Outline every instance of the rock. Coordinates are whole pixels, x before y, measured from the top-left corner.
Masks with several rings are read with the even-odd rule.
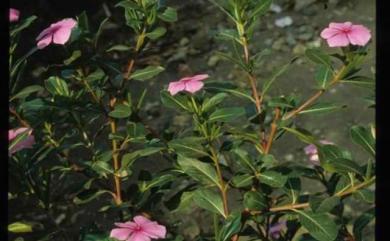
[[[222,58],[218,55],[214,55],[210,57],[207,64],[208,64],[209,67],[213,67],[216,66],[221,59]]]
[[[297,55],[303,55],[305,53],[306,47],[306,46],[300,43],[298,43],[293,49],[293,53]]]
[[[294,159],[294,155],[292,154],[286,154],[284,157],[285,160],[288,161],[293,161]]]
[[[315,2],[317,0],[296,0],[295,2],[294,9],[295,11],[299,11],[305,8]]]
[[[296,42],[295,38],[293,34],[289,32],[288,34],[287,32],[287,36],[286,40],[288,45],[290,46],[294,46],[296,43]]]
[[[316,39],[312,41],[307,43],[307,46],[311,48],[317,48],[321,46],[321,43],[322,39],[320,38],[316,38]]]
[[[311,39],[313,36],[313,32],[308,32],[300,34],[299,34],[297,38],[301,40],[307,41]]]
[[[188,44],[190,41],[187,37],[183,37],[180,41],[180,43],[179,41],[180,46],[184,46]]]
[[[282,12],[282,8],[280,7],[281,6],[273,3],[272,3],[270,7],[270,10],[275,13],[279,13]]]
[[[276,40],[272,45],[272,49],[276,50],[280,50],[282,49],[285,42],[285,39],[284,38],[280,38]]]
[[[279,18],[275,20],[274,24],[278,27],[283,28],[289,26],[293,24],[293,21],[291,17],[289,16],[284,16],[286,17]]]

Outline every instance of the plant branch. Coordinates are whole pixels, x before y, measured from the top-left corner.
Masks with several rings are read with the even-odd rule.
[[[303,110],[314,102],[321,96],[325,93],[327,89],[322,89],[316,92],[316,93],[300,106],[297,109],[290,112],[285,115],[282,119],[285,120],[289,119],[297,115]],[[332,86],[338,82],[343,76],[346,66],[343,66],[333,78],[329,84],[328,88]]]
[[[264,154],[268,154],[271,148],[273,141],[274,138],[276,133],[277,128],[277,124],[276,123],[278,120],[280,116],[280,109],[278,108],[276,108],[275,112],[275,116],[272,124],[271,125],[271,130],[268,141],[267,142],[266,147],[264,153]]]

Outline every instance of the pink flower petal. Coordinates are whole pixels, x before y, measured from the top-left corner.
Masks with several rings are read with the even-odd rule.
[[[15,22],[19,20],[20,12],[19,10],[12,8],[10,8],[9,11],[9,21],[11,22]]]
[[[59,28],[54,32],[53,41],[54,43],[63,45],[64,44],[68,41],[71,35],[72,29],[76,26],[77,22],[75,20],[71,19],[65,19],[52,25],[53,29],[55,27]]]
[[[75,27],[77,23],[74,19],[68,18],[69,19],[64,19],[55,23],[51,24],[50,27],[47,28],[40,33],[36,39],[38,41],[37,45],[39,49],[41,49],[47,46],[52,42],[63,45],[64,44],[68,41],[71,35],[71,30]]]
[[[129,241],[150,241],[151,239],[151,238],[147,236],[149,235],[142,233],[144,232],[135,232],[126,240]]]
[[[53,35],[51,34],[46,35],[45,37],[38,41],[37,46],[40,49],[42,49],[48,46],[52,41]]]
[[[110,238],[115,238],[119,240],[129,240],[129,238],[132,232],[132,230],[125,228],[115,228],[117,229],[113,229],[110,234]]]
[[[166,234],[166,227],[162,225],[160,225],[156,222],[150,222],[152,223],[147,223],[142,226],[142,231],[147,234],[150,238],[156,239],[161,238],[165,238]]]
[[[185,90],[193,94],[194,93],[198,91],[203,88],[204,84],[204,83],[198,80],[191,80],[185,83]]]
[[[132,222],[127,222],[123,223],[116,223],[114,224],[118,227],[132,229],[132,230],[136,228],[138,225],[136,223]]]
[[[341,30],[333,28],[326,28],[321,32],[320,36],[324,39],[327,39],[332,37],[338,34],[340,34]]]
[[[371,38],[371,34],[369,30],[370,29],[368,29],[362,25],[354,25],[351,27],[351,31],[348,33],[348,37],[351,44],[356,45],[363,46],[367,44]]]
[[[329,28],[332,28],[340,30],[346,30],[351,29],[349,28],[353,25],[352,24],[351,22],[346,22],[342,23],[331,23],[329,24]]]
[[[26,131],[31,129],[24,127],[20,128],[14,129],[8,131],[8,140],[10,141],[12,140],[18,135],[25,132]]]
[[[179,92],[184,90],[186,86],[184,85],[186,84],[181,81],[178,81],[174,82],[170,82],[168,88],[168,90],[172,96],[175,95]]]
[[[190,77],[188,77],[188,80],[195,81],[199,81],[209,78],[209,75],[207,74],[199,74],[201,75],[197,75]]]
[[[305,154],[310,155],[317,153],[317,149],[315,145],[313,144],[311,144],[309,145],[304,148]]]
[[[151,221],[145,217],[141,215],[137,215],[139,216],[135,216],[133,219],[135,223],[142,227],[144,225],[150,223],[152,223],[152,221]]]
[[[327,42],[330,47],[344,47],[349,45],[349,40],[346,34],[342,33],[335,35],[334,36],[327,39]]]

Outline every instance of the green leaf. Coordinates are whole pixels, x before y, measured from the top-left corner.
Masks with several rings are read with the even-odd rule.
[[[255,191],[249,191],[244,194],[244,198],[243,203],[244,207],[252,211],[260,211],[265,210],[268,208],[268,204],[266,196],[265,197],[262,193]]]
[[[166,22],[176,22],[178,18],[177,16],[177,12],[176,9],[175,9],[171,7],[167,7],[163,13],[158,15],[159,18]]]
[[[194,192],[194,194],[193,199],[196,205],[209,211],[215,213],[219,214],[226,218],[226,216],[224,213],[223,202],[221,196],[217,193],[213,191],[206,189],[199,189]]]
[[[320,114],[327,113],[343,109],[347,106],[345,105],[339,105],[332,103],[316,103],[309,108],[301,111],[299,114]]]
[[[165,34],[167,30],[165,29],[167,28],[162,27],[158,27],[151,32],[145,34],[145,36],[153,40],[155,40],[159,38]]]
[[[148,147],[146,148],[134,151],[130,153],[127,153],[122,156],[122,161],[121,161],[123,169],[124,168],[130,168],[134,162],[135,161],[139,158],[149,156],[161,151],[164,148],[160,147]]]
[[[216,39],[221,40],[226,40],[231,41],[231,40],[235,41],[240,44],[241,44],[241,42],[240,38],[238,34],[235,30],[231,29],[224,29],[219,31],[218,31],[216,35],[215,36]],[[227,57],[229,56],[224,55]],[[236,62],[235,60],[234,62]]]
[[[248,187],[252,185],[252,181],[254,177],[254,176],[248,174],[245,174],[241,175],[237,175],[232,178],[232,182],[233,186],[238,187],[236,188],[241,188]]]
[[[326,89],[333,76],[333,72],[332,69],[325,65],[320,65],[315,75],[315,80],[317,81],[319,89]]]
[[[248,93],[242,91],[237,88],[237,87],[225,82],[207,82],[204,87],[207,91],[212,92],[212,91],[215,92],[215,91],[220,92],[226,92],[236,96],[240,98],[246,99],[251,101],[251,102],[255,103],[255,101],[252,96]]]
[[[176,178],[174,175],[170,174],[166,174],[157,177],[150,181],[147,181],[139,182],[140,190],[141,192],[145,192],[155,187],[160,187],[174,180],[176,180]]]
[[[319,213],[325,213],[329,212],[338,205],[339,205],[341,201],[339,196],[333,196],[328,198],[327,198],[323,200],[315,210],[313,210],[314,212]]]
[[[307,49],[305,52],[306,57],[315,63],[324,65],[325,66],[332,70],[333,69],[330,57],[325,53],[321,50],[317,48],[318,49]]]
[[[350,172],[358,174],[362,176],[364,176],[364,173],[361,167],[355,162],[354,161],[343,158],[338,158],[336,159],[331,159],[327,164],[330,166],[337,172],[346,174]]]
[[[298,128],[295,129],[286,127],[283,127],[281,128],[293,134],[302,141],[306,143],[311,144],[315,143],[315,139],[313,135],[309,132],[306,130]]]
[[[228,95],[225,93],[219,93],[208,99],[206,99],[202,104],[202,112],[206,112],[208,111],[222,102]]]
[[[80,57],[82,56],[80,55],[82,55],[80,50],[75,50],[69,58],[63,61],[65,65],[69,65]]]
[[[241,228],[241,214],[240,212],[236,212],[229,215],[228,217],[224,222],[223,226],[220,230],[217,239],[217,241],[225,241],[230,240],[231,237],[239,232]]]
[[[293,210],[299,214],[299,219],[301,223],[308,231],[313,237],[319,241],[334,241],[336,238],[338,234],[338,228],[334,221],[326,214],[317,214],[307,211]]]
[[[272,171],[266,171],[259,174],[260,183],[261,182],[268,185],[272,187],[276,187],[276,188],[284,186],[286,182],[288,177],[278,172]]]
[[[208,156],[208,153],[205,151],[203,145],[202,147],[202,142],[204,142],[204,138],[192,137],[187,137],[185,138],[175,139],[171,141],[168,143],[169,147],[175,150],[175,152],[181,155],[189,157],[193,157],[195,158],[197,157]]]
[[[366,189],[362,189],[353,193],[353,196],[358,199],[367,203],[374,203],[375,201],[375,193],[373,191]]]
[[[28,224],[20,222],[15,222],[13,223],[8,225],[8,231],[14,233],[28,233],[33,231],[32,226]]]
[[[86,13],[86,11],[84,11],[79,15],[77,16],[78,28],[79,28],[83,31],[88,32],[89,30],[89,24],[88,17]]]
[[[26,87],[20,91],[12,97],[11,96],[10,101],[14,100],[15,99],[23,99],[27,97],[31,94],[35,92],[38,92],[43,90],[43,87],[42,87],[38,85],[32,85],[27,87]]]
[[[127,118],[131,115],[132,111],[130,106],[123,104],[116,104],[114,110],[108,113],[110,117],[121,119],[119,118]]]
[[[375,157],[376,153],[375,148],[375,140],[371,133],[371,131],[369,129],[362,126],[353,126],[350,131],[352,139],[356,144],[361,146],[362,147],[372,155]]]
[[[94,45],[96,49],[98,42],[98,41],[102,32],[104,25],[108,22],[109,18],[110,17],[106,17],[100,24],[98,30],[95,35],[94,38]]]
[[[45,81],[45,86],[48,91],[53,95],[68,96],[70,96],[70,91],[69,91],[67,83],[62,79],[56,76],[53,76],[51,77]]]
[[[233,153],[238,156],[238,161],[240,162],[241,166],[245,168],[248,171],[255,173],[257,172],[254,161],[251,158],[247,151],[243,149],[237,148],[236,148],[232,150]]]
[[[342,83],[352,84],[357,86],[365,88],[374,89],[375,87],[375,80],[372,78],[364,76],[355,76],[348,79],[339,81]]]
[[[210,164],[199,161],[195,159],[185,157],[181,156],[178,156],[178,163],[184,173],[196,180],[206,185],[213,185],[220,186],[217,174],[213,166]]]
[[[173,96],[168,92],[166,91],[162,91],[161,94],[161,100],[164,106],[169,107],[175,109],[181,109],[187,111],[191,111],[191,109],[188,104],[188,100],[187,96],[183,95],[177,95]]]
[[[356,219],[353,225],[353,234],[356,241],[363,241],[363,231],[366,226],[373,220],[375,219],[375,208],[372,208],[365,212]]]
[[[149,66],[145,68],[144,69],[135,71],[130,77],[132,79],[139,80],[137,81],[142,81],[150,79],[156,76],[163,71],[164,71],[164,68],[160,66]]]
[[[96,190],[88,189],[90,190],[85,190],[78,194],[73,200],[74,203],[78,205],[83,204],[90,202],[94,200],[103,194],[107,193],[111,193],[109,191],[105,190]]]
[[[118,51],[122,52],[123,51],[130,51],[132,48],[130,46],[118,44],[119,45],[115,45],[106,50],[106,52]]]
[[[35,15],[31,16],[23,20],[24,21],[15,28],[10,31],[10,36],[13,37],[21,31],[26,28],[30,26],[37,18],[37,16],[33,16]]]
[[[218,109],[211,114],[208,120],[208,121],[212,122],[217,121],[223,122],[227,122],[235,120],[241,116],[245,115],[245,109],[240,107],[232,107],[230,108],[222,108]]]
[[[263,1],[258,1],[257,5],[256,5],[251,13],[250,18],[257,17],[258,17],[266,13],[269,9],[272,3],[272,0],[261,0]]]

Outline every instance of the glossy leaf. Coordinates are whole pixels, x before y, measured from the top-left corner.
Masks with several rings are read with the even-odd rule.
[[[15,222],[13,223],[8,225],[8,231],[14,233],[28,233],[33,231],[33,230],[32,226],[26,223],[20,222]]]
[[[195,159],[179,156],[178,159],[178,163],[184,173],[196,180],[206,185],[213,185],[220,186],[217,174],[214,168],[211,164],[202,162]]]
[[[338,234],[338,228],[334,221],[326,214],[317,214],[307,211],[293,210],[299,214],[299,219],[302,225],[307,229],[310,234],[311,235],[319,241],[334,241],[336,238]]]
[[[353,126],[350,131],[352,139],[354,142],[362,147],[372,155],[375,157],[376,152],[375,149],[375,140],[373,136],[372,135],[370,130],[362,126]]]
[[[177,21],[178,17],[177,18],[177,13],[176,9],[175,9],[171,7],[167,7],[163,13],[158,15],[159,18],[166,22],[173,22]]]
[[[140,70],[135,71],[129,78],[141,81],[142,81],[150,79],[156,76],[163,71],[164,71],[164,68],[160,66],[149,66],[145,68]]]
[[[124,118],[128,118],[131,114],[132,112],[131,107],[125,104],[117,104],[114,109],[109,114],[110,117],[117,118],[117,119]]]
[[[62,79],[56,76],[53,76],[51,77],[45,81],[45,86],[48,91],[53,95],[68,96],[70,95],[70,92],[67,83]]]
[[[206,189],[197,189],[194,194],[193,199],[196,205],[207,210],[221,215],[224,217],[226,217],[224,213],[223,203],[222,199],[220,195],[214,191],[213,191]]]
[[[195,158],[197,157],[208,156],[208,153],[207,153],[202,145],[202,142],[204,142],[204,138],[192,137],[187,137],[185,138],[181,138],[175,139],[171,141],[168,143],[169,147],[175,150],[175,152],[181,155],[189,157],[193,157]]]
[[[245,115],[245,109],[240,107],[233,107],[229,108],[222,108],[218,109],[211,114],[208,120],[208,121],[213,122],[217,121],[222,122],[227,122],[235,120],[240,117],[244,115]]]
[[[268,208],[268,205],[266,196],[265,196],[259,192],[255,191],[249,191],[244,194],[244,199],[243,201],[244,207],[252,211],[260,211],[264,210]]]
[[[266,172],[261,172],[259,175],[260,182],[268,185],[272,187],[276,187],[276,188],[284,186],[286,182],[288,177],[278,172],[274,171],[264,171]]]

